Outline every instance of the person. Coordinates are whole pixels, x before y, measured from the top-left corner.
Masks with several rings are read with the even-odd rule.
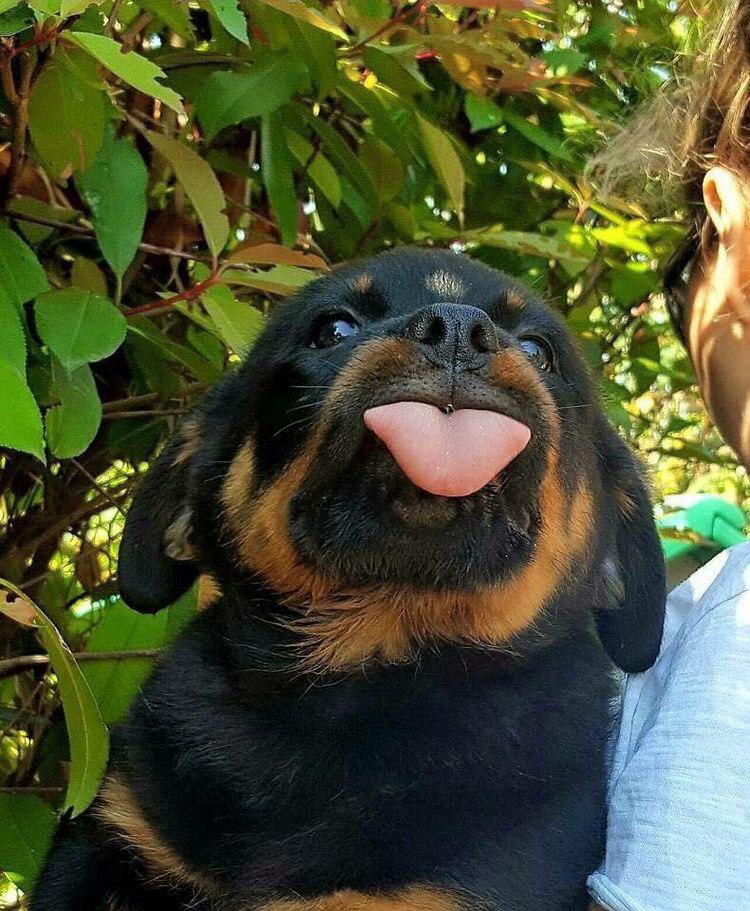
[[[596,907],[614,911],[739,911],[750,906],[750,542],[725,551],[670,593],[661,651],[655,665],[645,673],[625,677],[609,778],[606,858],[588,882]],[[672,128],[676,143],[663,147],[662,160],[679,167],[692,217],[690,234],[665,271],[664,290],[673,325],[688,349],[708,412],[745,467],[750,469],[750,0],[724,2],[712,41],[697,67],[682,108],[669,99],[669,117],[664,118],[664,99],[659,110],[635,119],[619,147],[608,151],[609,164],[632,171],[645,167],[636,152],[639,134],[643,136],[643,155],[653,159],[655,120]]]

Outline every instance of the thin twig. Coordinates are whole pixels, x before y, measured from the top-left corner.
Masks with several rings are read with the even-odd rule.
[[[187,412],[188,408],[175,408],[171,409],[149,410],[115,411],[105,412],[102,416],[104,420],[112,420],[126,418],[147,418],[182,415]]]
[[[5,787],[0,787],[0,793],[11,794],[32,794],[42,796],[56,797],[64,791],[64,787],[57,787],[51,786],[47,787],[30,785],[31,786],[13,787],[9,786]],[[21,908],[20,904],[12,907],[15,908]],[[6,911],[12,911],[12,909],[6,909]]]
[[[72,233],[88,236],[93,238],[95,234],[93,228],[73,223],[59,221],[34,215],[34,216],[12,209],[0,210],[0,215],[22,221],[60,230],[66,230]],[[154,254],[181,258],[187,260],[205,262],[209,263],[213,261],[211,256],[197,253],[189,253],[171,248],[164,247],[142,242],[137,247],[142,251]]]
[[[109,503],[119,511],[122,512],[120,505],[115,501],[111,495],[105,488],[101,486],[91,473],[75,458],[71,458],[71,461],[76,468],[78,470],[88,479],[99,493],[106,498]]]
[[[395,27],[415,14],[418,15],[426,9],[433,0],[421,0],[412,7],[405,7],[393,16],[385,23],[368,36],[345,51],[341,56],[345,58],[349,58],[357,55],[369,43],[382,37]]]
[[[74,659],[78,662],[100,661],[107,660],[132,660],[157,658],[161,653],[162,649],[136,649],[102,652],[79,652],[73,653]],[[0,679],[15,675],[35,668],[49,665],[50,661],[49,656],[41,654],[26,655],[0,660]]]

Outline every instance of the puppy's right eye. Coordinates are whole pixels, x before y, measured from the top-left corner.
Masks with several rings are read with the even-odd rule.
[[[309,342],[311,348],[332,348],[346,339],[357,334],[360,328],[359,324],[351,317],[346,314],[326,318],[317,325]]]

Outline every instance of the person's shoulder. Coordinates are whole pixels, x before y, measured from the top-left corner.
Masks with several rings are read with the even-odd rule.
[[[737,545],[722,552],[670,593],[667,603],[666,620],[662,654],[672,660],[676,651],[688,646],[694,651],[697,642],[702,642],[705,650],[715,646],[718,641],[732,642],[742,653],[746,652],[750,635],[750,543]]]
[[[750,590],[750,542],[733,546],[723,551],[702,567],[670,593],[668,601],[676,605],[686,602],[695,605],[701,605],[703,609],[708,609],[720,603],[737,597]]]

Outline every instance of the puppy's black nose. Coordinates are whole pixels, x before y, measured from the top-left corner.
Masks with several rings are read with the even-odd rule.
[[[428,358],[438,365],[460,369],[478,365],[490,354],[499,351],[498,337],[493,324],[488,315],[481,309],[463,305],[442,303],[427,307],[417,312],[408,322],[404,332],[405,337],[424,346]]]

